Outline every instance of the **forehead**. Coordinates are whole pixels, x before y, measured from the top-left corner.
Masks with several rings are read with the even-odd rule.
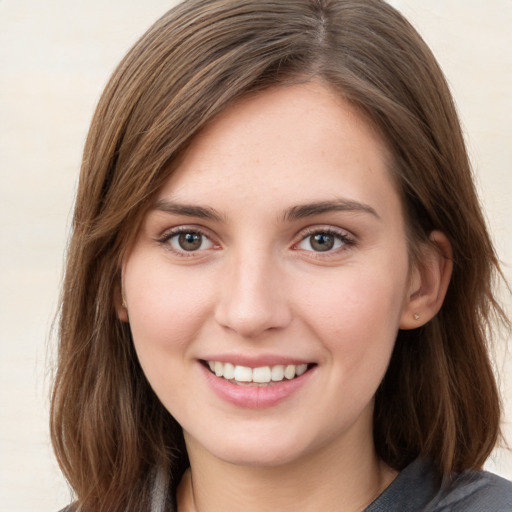
[[[395,195],[394,202],[399,201],[389,171],[390,153],[378,133],[356,108],[327,86],[317,82],[275,88],[246,97],[229,107],[214,119],[192,142],[177,164],[174,172],[160,191],[157,199],[169,197],[179,201],[213,204],[227,194],[235,198],[238,205],[249,209],[256,202],[264,208],[275,208],[276,194],[280,194],[280,204],[284,207],[290,204],[332,199],[340,196],[366,203],[373,202],[377,207]]]

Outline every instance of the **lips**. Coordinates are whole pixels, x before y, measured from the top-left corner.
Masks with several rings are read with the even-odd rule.
[[[202,372],[210,388],[224,401],[241,408],[254,408],[258,409],[277,405],[296,393],[311,380],[316,373],[317,364],[273,358],[261,358],[257,361],[240,358],[232,358],[229,362],[222,358],[214,357],[199,361]]]
[[[252,368],[248,366],[239,365],[235,365],[229,362],[213,361],[206,361],[212,373],[234,383],[245,384],[249,383],[262,384],[268,384],[272,382],[280,382],[284,380],[291,380],[304,374],[308,368],[308,364],[279,364],[271,366],[260,366]]]

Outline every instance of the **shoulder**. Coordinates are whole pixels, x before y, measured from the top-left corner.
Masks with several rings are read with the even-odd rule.
[[[512,482],[491,473],[483,471],[466,471],[455,475],[448,481],[443,482],[431,461],[418,459],[402,470],[395,480],[370,506],[366,508],[364,512],[512,512]]]
[[[466,471],[455,476],[450,485],[444,485],[431,503],[430,511],[435,512],[478,512],[482,511],[491,512],[512,512],[512,482],[491,473],[483,471]]]

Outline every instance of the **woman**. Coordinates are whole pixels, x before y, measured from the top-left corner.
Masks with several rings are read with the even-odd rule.
[[[500,270],[478,203],[457,116],[442,73],[426,45],[403,17],[382,1],[189,0],[169,12],[144,35],[119,65],[100,100],[85,147],[63,295],[58,370],[52,402],[52,438],[60,465],[76,493],[75,510],[370,510],[510,510],[512,484],[479,470],[499,438],[500,404],[486,346],[490,321],[503,316],[491,287]]]

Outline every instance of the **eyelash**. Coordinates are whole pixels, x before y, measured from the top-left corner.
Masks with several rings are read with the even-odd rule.
[[[302,232],[300,240],[293,245],[294,249],[312,253],[316,257],[327,257],[338,253],[356,245],[356,240],[344,232],[331,228],[327,228],[311,227]],[[213,248],[216,244],[206,232],[196,227],[179,226],[167,232],[157,240],[159,244],[164,245],[166,249],[176,254],[181,257],[198,257],[198,253]],[[341,246],[336,248],[323,251],[317,251],[297,248],[300,244],[315,235],[324,235],[331,236],[341,242]],[[182,234],[198,235],[202,237],[201,246],[204,242],[206,238],[212,246],[206,249],[202,249],[188,251],[184,249],[178,249],[171,246],[170,241]]]
[[[177,249],[171,246],[170,241],[181,234],[199,235],[202,237],[201,246],[206,238],[214,247],[215,244],[209,235],[199,228],[195,227],[180,226],[167,232],[157,240],[159,244],[164,245],[166,249],[176,254],[181,257],[197,257],[197,252],[203,252],[205,249],[201,251],[195,250],[188,251],[184,249]]]
[[[315,235],[326,235],[334,237],[337,240],[341,242],[341,246],[334,249],[329,249],[325,251],[305,250],[306,252],[310,252],[316,256],[314,257],[327,257],[338,253],[356,245],[356,240],[345,232],[328,227],[325,228],[313,227],[311,228],[307,228],[301,235],[300,241],[293,246],[296,247],[307,239],[312,237]],[[310,245],[311,247],[311,240]]]

